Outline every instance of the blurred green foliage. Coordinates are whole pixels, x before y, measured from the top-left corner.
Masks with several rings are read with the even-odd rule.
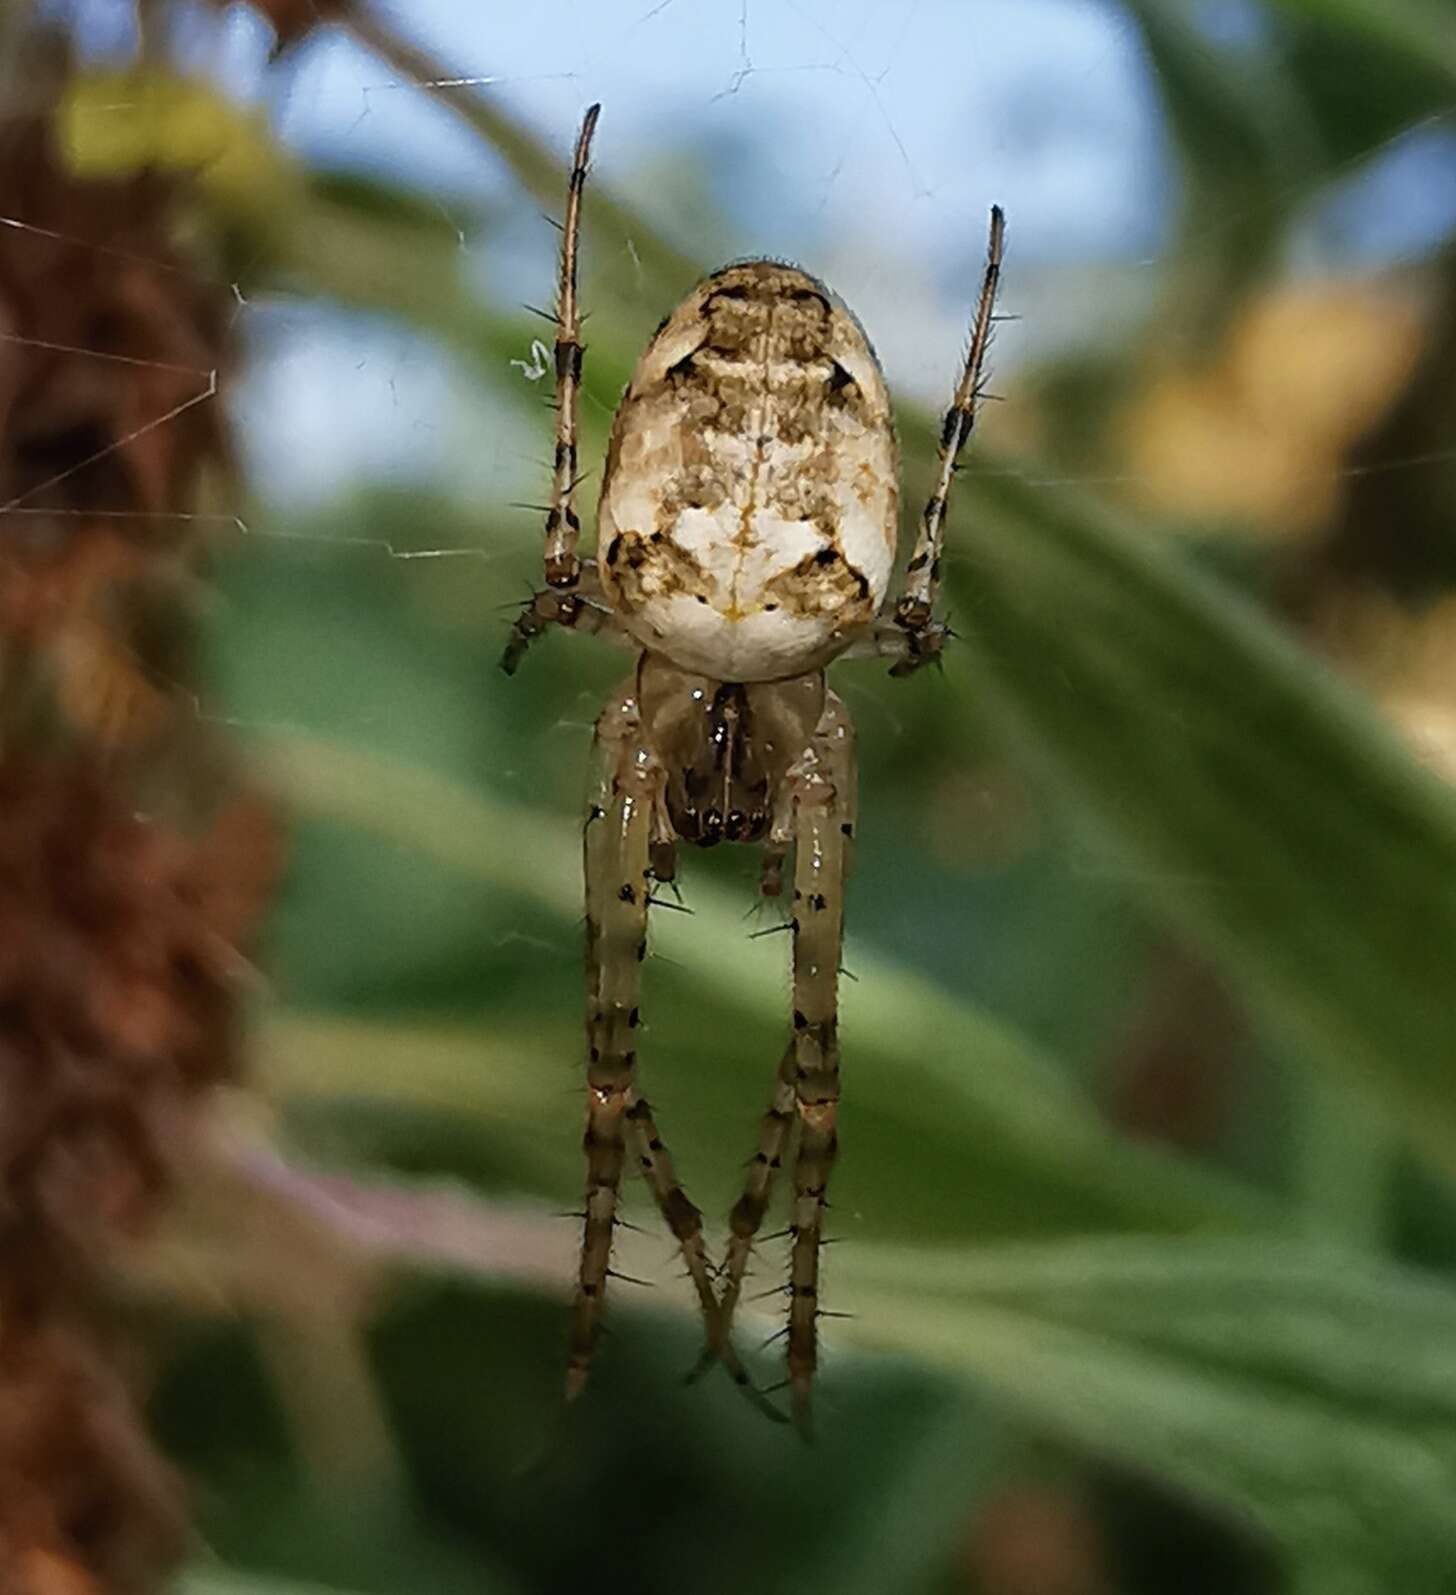
[[[339,1591],[786,1590],[817,1581],[847,1592],[961,1589],[968,1527],[1013,1482],[1123,1469],[1259,1546],[1218,1588],[1420,1595],[1456,1585],[1456,1212],[1447,1189],[1455,1151],[1456,798],[1272,615],[1145,518],[981,453],[957,490],[950,597],[961,638],[942,675],[891,685],[877,666],[835,671],[862,733],[862,816],[844,995],[846,1091],[828,1290],[856,1318],[830,1327],[818,1448],[765,1426],[718,1381],[682,1389],[697,1337],[678,1306],[614,1300],[612,1339],[580,1407],[560,1413],[561,1305],[464,1263],[406,1266],[367,1324],[367,1359],[397,1452],[365,1482],[308,1466],[308,1404],[270,1356],[277,1323],[192,1326],[156,1398],[159,1428],[196,1478],[209,1561],[182,1581],[190,1595]],[[552,638],[509,683],[495,669],[509,603],[538,567],[537,521],[376,488],[298,523],[256,509],[217,567],[210,695],[295,816],[293,860],[267,960],[275,994],[258,1018],[259,1068],[290,1157],[405,1192],[453,1180],[491,1204],[521,1197],[569,1210],[578,1195],[578,813],[592,717],[624,661],[596,643]],[[1185,178],[1184,247],[1145,344],[1217,337],[1266,277],[1294,210],[1456,95],[1456,8],[1435,0],[1289,0],[1262,10],[1263,45],[1217,46],[1175,3],[1129,5],[1144,34]],[[545,438],[535,394],[506,364],[539,330],[525,314],[487,304],[462,280],[455,237],[429,208],[381,183],[313,177],[267,149],[204,192],[242,281],[394,317],[434,337]],[[782,1040],[786,989],[778,938],[748,939],[753,862],[730,853],[688,861],[688,916],[662,915],[649,972],[644,1067],[678,1166],[707,1214],[726,1212]],[[1140,1013],[1186,962],[1213,970],[1221,1005],[1182,1014],[1174,1050],[1210,1049],[1228,1096],[1196,1152],[1119,1127],[1109,1073]],[[679,249],[606,195],[587,199],[587,255],[613,264],[630,229],[645,280],[595,270],[584,420],[590,458],[644,334],[642,304],[670,305],[694,271]],[[1069,449],[1096,427],[1085,396],[1132,383],[1141,347],[1117,352],[1095,383],[1045,389]],[[560,162],[497,111],[476,119],[533,194],[555,193]],[[1390,1204],[1413,1159],[1423,1162],[1422,1268],[1400,1254]],[[934,453],[926,417],[901,413],[912,517]],[[1109,1513],[1114,1587],[1152,1588],[1124,1558]]]

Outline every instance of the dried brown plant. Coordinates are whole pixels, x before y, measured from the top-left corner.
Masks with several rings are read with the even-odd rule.
[[[209,478],[225,472],[228,450],[217,395],[232,294],[191,265],[173,236],[186,196],[178,182],[140,173],[112,181],[78,181],[67,172],[46,115],[0,128],[0,186],[9,223],[0,233],[0,1590],[9,1595],[155,1590],[186,1544],[186,1517],[177,1483],[152,1448],[138,1411],[139,1369],[107,1306],[114,1261],[157,1217],[209,1089],[237,1072],[239,1007],[248,967],[242,955],[275,874],[276,835],[266,806],[238,792],[178,673],[187,597],[209,517],[196,513]]]

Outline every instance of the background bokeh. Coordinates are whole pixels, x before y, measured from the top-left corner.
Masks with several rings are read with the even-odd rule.
[[[242,470],[218,504],[198,714],[232,734],[291,819],[290,867],[272,919],[252,1044],[254,1088],[228,1109],[226,1171],[206,1175],[148,1263],[148,1311],[167,1350],[154,1421],[194,1480],[202,1541],[190,1595],[339,1591],[981,1591],[984,1595],[1444,1591],[1456,1584],[1456,1085],[1456,799],[1456,12],[1446,0],[998,0],[608,0],[494,9],[448,0],[362,7],[153,5],[162,41],[139,63],[130,7],[49,5],[85,58],[67,112],[70,159],[88,173],[160,164],[197,175],[196,230],[233,292],[242,368],[224,393]],[[644,1191],[632,1190],[626,1273],[588,1395],[566,1414],[558,1401],[579,1182],[579,817],[591,723],[624,660],[592,640],[550,637],[509,682],[495,668],[513,608],[536,579],[551,422],[533,304],[550,302],[565,159],[585,105],[604,105],[586,205],[584,459],[594,465],[635,352],[699,272],[741,254],[790,257],[831,282],[865,321],[898,396],[908,525],[929,486],[935,422],[960,362],[993,200],[1010,218],[993,391],[950,512],[949,610],[960,639],[942,671],[892,683],[875,663],[833,671],[860,731],[863,791],[844,990],[845,1096],[828,1285],[818,1444],[765,1424],[718,1378],[684,1388],[698,1333]],[[788,1021],[783,945],[754,913],[755,858],[728,849],[685,861],[686,914],[655,921],[641,1068],[689,1193],[719,1221],[735,1195]],[[745,1341],[772,1336],[782,1304],[770,1295],[744,1324]],[[781,1242],[764,1244],[758,1284],[779,1282]]]

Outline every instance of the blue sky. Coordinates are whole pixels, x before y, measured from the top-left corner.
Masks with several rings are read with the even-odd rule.
[[[604,179],[625,187],[675,141],[756,152],[724,196],[737,201],[748,250],[819,232],[890,229],[905,248],[944,246],[947,237],[976,230],[993,198],[1016,213],[1022,249],[1063,259],[1095,248],[1147,247],[1149,219],[1162,187],[1156,112],[1136,35],[1116,6],[1079,0],[704,0],[574,0],[531,8],[487,8],[461,0],[413,0],[395,8],[402,23],[450,64],[564,144],[593,99],[606,107],[596,161]],[[336,44],[317,49],[296,74],[283,123],[287,134],[316,153],[343,160],[387,160],[469,193],[491,179],[479,148],[352,46]]]
[[[478,0],[375,0],[401,30],[426,42],[445,66],[535,125],[564,158],[585,105],[603,101],[593,180],[617,190],[700,254],[787,256],[832,282],[870,329],[894,387],[934,402],[951,382],[983,253],[986,210],[994,199],[1008,210],[1011,240],[1005,303],[1027,319],[1002,331],[997,363],[1010,370],[1029,352],[1120,336],[1158,285],[1178,188],[1138,30],[1112,0],[552,0],[532,6],[486,6]],[[437,349],[398,330],[304,305],[258,303],[246,313],[258,356],[234,406],[260,479],[283,501],[321,500],[361,473],[420,479],[501,500],[530,495],[535,441],[518,435]],[[239,6],[220,50],[211,20],[195,29],[195,63],[268,104],[283,138],[314,162],[385,172],[429,191],[462,226],[470,269],[503,302],[549,297],[557,237],[498,161],[444,110],[343,37],[326,31],[278,69],[266,66],[267,31]],[[1390,152],[1377,173],[1333,201],[1296,262],[1306,268],[1420,250],[1456,219],[1452,121],[1448,117]],[[703,176],[724,233],[704,248],[671,185],[686,156]],[[1244,0],[1190,7],[1220,37],[1256,47],[1258,11]],[[119,0],[69,0],[88,16],[98,48],[119,36]],[[487,249],[471,236],[470,217],[485,202],[494,216]]]
[[[662,175],[685,148],[706,173],[714,203],[730,225],[724,255],[769,254],[797,259],[833,283],[869,326],[894,384],[934,398],[951,380],[984,247],[985,214],[993,200],[1007,207],[1020,268],[1074,280],[1087,264],[1139,267],[1160,247],[1169,183],[1156,103],[1137,37],[1116,6],[1083,0],[568,0],[548,6],[488,8],[468,0],[412,0],[393,9],[399,26],[429,44],[441,61],[526,118],[565,153],[585,105],[603,101],[594,175],[682,233]],[[518,493],[523,439],[500,439],[492,452],[459,448],[461,431],[481,429],[480,404],[426,348],[358,323],[258,307],[255,321],[271,354],[240,398],[240,412],[276,491],[286,498],[322,498],[366,461],[374,471],[453,475],[463,489]],[[520,228],[494,236],[481,273],[504,297],[540,299],[549,293],[556,237],[498,163],[445,112],[342,37],[311,44],[280,78],[261,67],[262,29],[239,15],[227,58],[235,84],[269,99],[284,138],[313,160],[406,176],[466,212],[474,199],[520,205]],[[1056,314],[1036,321],[1040,337],[1064,335]]]

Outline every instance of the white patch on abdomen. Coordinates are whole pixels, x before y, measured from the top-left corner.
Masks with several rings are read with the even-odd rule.
[[[826,629],[820,619],[759,610],[732,620],[719,610],[682,594],[650,601],[628,620],[633,632],[643,644],[666,655],[682,668],[721,681],[751,681],[774,680],[806,673],[825,658]],[[829,657],[838,649],[829,647]]]
[[[671,316],[640,361],[615,420],[598,517],[598,558],[605,593],[637,639],[686,669],[726,682],[780,679],[820,668],[871,622],[887,589],[895,547],[897,458],[883,379],[857,322],[812,279],[791,268],[760,262],[728,269],[703,283]]]

